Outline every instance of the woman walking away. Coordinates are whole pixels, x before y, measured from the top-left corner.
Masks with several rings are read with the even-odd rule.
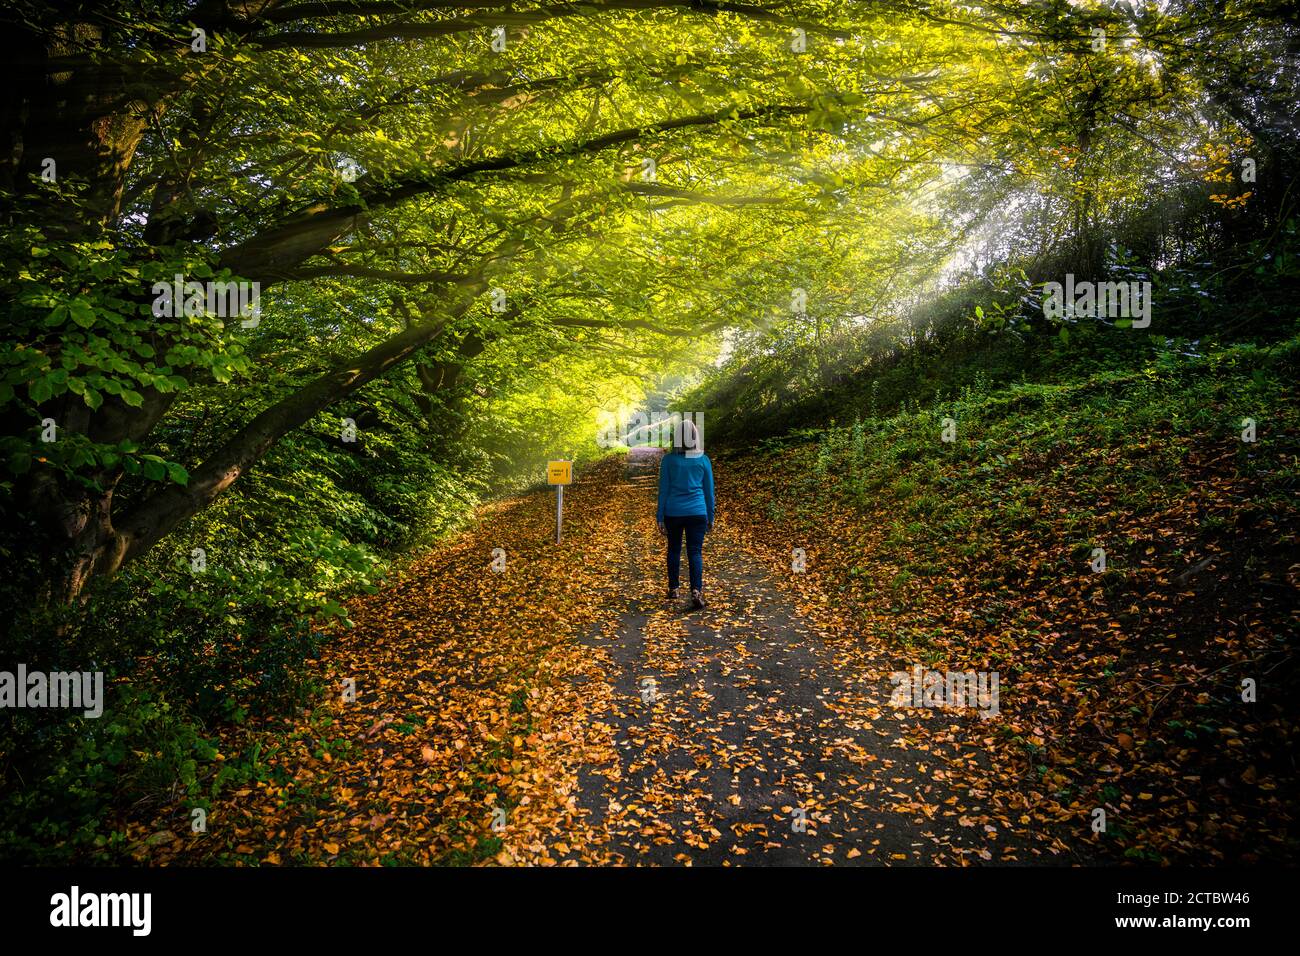
[[[672,452],[663,456],[660,466],[657,517],[658,530],[667,536],[668,597],[671,601],[679,597],[680,563],[683,535],[686,539],[693,609],[703,608],[702,583],[702,550],[705,533],[712,530],[714,521],[714,486],[711,462],[702,450],[699,432],[694,422],[684,418],[679,429],[674,429],[674,442]]]

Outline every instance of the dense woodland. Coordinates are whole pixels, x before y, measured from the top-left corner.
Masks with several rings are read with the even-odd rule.
[[[1288,2],[995,2],[619,0],[556,3],[324,0],[14,2],[0,16],[8,72],[0,169],[5,347],[0,355],[1,669],[104,670],[111,694],[97,722],[39,709],[0,714],[0,856],[28,861],[148,859],[147,835],[275,777],[264,756],[287,716],[316,708],[329,683],[314,663],[387,588],[502,500],[538,485],[549,457],[602,473],[601,423],[629,408],[700,410],[730,514],[788,568],[791,542],[817,558],[807,579],[860,631],[925,660],[1043,667],[1058,677],[1023,702],[1024,727],[990,745],[994,771],[1022,774],[1039,807],[1119,805],[1125,784],[1203,775],[1222,791],[1175,796],[1227,808],[1208,825],[1176,825],[1154,804],[1079,860],[1293,860],[1294,712],[1286,702],[1297,602],[1295,495],[1300,468],[1297,170],[1300,166],[1300,27]],[[1071,280],[1150,285],[1146,319],[1048,308],[1046,285]],[[447,826],[437,854],[350,859],[353,863],[499,860],[500,842]],[[1232,679],[1269,674],[1256,717],[1239,721],[1200,682],[1225,668]],[[158,306],[198,302],[183,283],[256,283],[257,312]],[[446,582],[446,615],[475,605],[469,572]],[[1169,687],[1133,730],[1132,694],[1151,683]],[[279,860],[234,840],[223,862]],[[1112,566],[1083,585],[1077,579],[1101,546]],[[1074,695],[1104,658],[1108,685]],[[1132,762],[1119,782],[1099,779],[1116,759]],[[1213,749],[1228,727],[1241,752]]]

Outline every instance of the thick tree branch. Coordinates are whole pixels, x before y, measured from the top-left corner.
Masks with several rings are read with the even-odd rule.
[[[192,473],[187,486],[170,485],[155,493],[115,523],[119,545],[108,558],[110,565],[101,571],[112,574],[121,565],[141,555],[190,516],[199,512],[227,489],[287,433],[300,426],[339,399],[363,387],[409,357],[438,336],[452,322],[467,311],[475,298],[472,292],[463,294],[459,303],[446,314],[408,328],[358,356],[340,364],[305,387],[294,392],[254,417]]]
[[[467,7],[485,9],[483,13],[417,23],[400,20],[355,30],[332,32],[298,30],[250,38],[251,42],[265,49],[336,48],[393,39],[428,39],[502,26],[528,26],[558,19],[582,17],[611,12],[643,12],[657,10],[674,10],[714,17],[729,13],[760,21],[795,26],[845,39],[850,33],[799,20],[783,10],[752,4],[709,0],[576,0],[525,11],[512,10],[505,4],[494,4],[489,7],[476,4],[376,4],[359,11],[354,4],[350,10],[333,3],[303,3],[269,12],[259,19],[265,23],[282,22],[334,15],[387,12],[409,14],[422,8],[426,10],[453,10]]]
[[[812,108],[802,104],[778,104],[746,110],[723,109],[610,132],[577,143],[556,145],[467,162],[424,176],[377,181],[364,176],[357,184],[363,201],[336,206],[321,201],[271,227],[260,234],[223,252],[218,264],[245,278],[267,284],[297,278],[296,266],[356,228],[371,210],[394,206],[402,202],[481,175],[505,172],[548,160],[571,156],[592,154],[616,146],[676,130],[716,125],[729,120],[771,119],[808,114]]]

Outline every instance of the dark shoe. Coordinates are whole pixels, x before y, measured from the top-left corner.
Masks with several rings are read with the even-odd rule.
[[[705,604],[702,595],[700,591],[692,590],[691,593],[692,605],[692,609],[697,610],[704,608]]]
[[[667,598],[669,600],[678,600],[680,597],[680,588],[669,588]]]

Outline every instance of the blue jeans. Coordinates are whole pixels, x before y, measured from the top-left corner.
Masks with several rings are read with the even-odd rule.
[[[668,544],[667,551],[667,567],[670,590],[679,586],[680,566],[683,534],[685,532],[691,590],[702,591],[702,547],[708,523],[707,517],[702,515],[680,517],[666,516],[664,520]]]

